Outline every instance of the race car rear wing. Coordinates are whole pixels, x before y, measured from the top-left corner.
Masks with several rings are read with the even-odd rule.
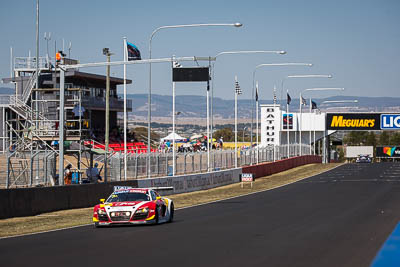
[[[140,188],[129,186],[114,186],[114,191],[120,190],[135,189],[145,189],[162,190],[174,190],[174,187],[170,186],[171,187],[152,187],[144,188]]]

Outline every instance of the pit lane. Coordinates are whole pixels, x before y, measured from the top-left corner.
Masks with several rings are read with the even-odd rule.
[[[121,227],[95,229],[91,226],[75,228],[67,230],[0,240],[0,249],[2,257],[2,265],[18,266],[27,265],[57,266],[155,265],[201,266],[369,266],[380,248],[400,220],[400,177],[392,174],[400,172],[400,165],[395,163],[374,163],[372,164],[347,164],[325,173],[277,189],[177,211],[174,223],[155,226]]]

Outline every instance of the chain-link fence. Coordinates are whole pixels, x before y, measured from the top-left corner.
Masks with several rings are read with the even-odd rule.
[[[270,162],[294,156],[315,154],[309,145],[292,145],[288,146],[272,146],[261,148],[256,148],[238,150],[236,155],[234,150],[217,150],[208,152],[175,153],[175,175],[181,175],[230,169],[235,167],[235,155],[237,157],[238,167],[251,165],[266,162]],[[0,180],[0,186],[7,187],[7,167],[9,176],[8,187],[21,187],[42,185],[47,186],[54,185],[58,183],[57,170],[58,165],[56,152],[36,152],[31,156],[27,154],[22,157],[13,156],[8,159],[8,167],[5,166],[6,172]],[[173,153],[151,153],[150,158],[145,154],[131,154],[127,155],[127,179],[136,179],[150,177],[173,176]],[[125,179],[124,156],[123,152],[116,152],[107,159],[107,181],[119,181]],[[73,183],[77,183],[82,182],[82,179],[86,178],[85,169],[81,169],[80,175],[77,170],[73,172]],[[104,162],[104,155],[100,155],[95,161],[100,163]]]

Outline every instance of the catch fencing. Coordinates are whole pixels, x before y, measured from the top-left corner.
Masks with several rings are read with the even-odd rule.
[[[209,161],[207,152],[194,152],[176,153],[175,166],[175,175],[197,174],[231,169],[235,169],[235,157],[237,157],[237,167],[253,166],[261,163],[270,162],[302,155],[310,155],[314,154],[309,145],[292,145],[288,146],[273,146],[262,148],[254,148],[238,150],[236,155],[235,150],[214,150],[209,152]],[[10,188],[40,186],[50,186],[57,185],[58,181],[58,168],[57,156],[54,151],[44,151],[32,154],[28,152],[23,155],[16,155],[10,154],[9,158],[2,165],[3,172],[0,172],[0,187],[5,188]],[[147,153],[139,154],[127,154],[127,179],[130,180],[146,178],[167,177],[173,175],[173,152],[168,153],[151,153],[149,157]],[[121,181],[125,180],[124,167],[124,154],[121,152],[117,152],[108,157],[107,162],[107,182],[117,181]],[[87,178],[87,164],[82,164],[80,170],[73,170],[73,183],[80,183]],[[99,163],[99,168],[103,165],[105,158],[104,154],[94,156],[94,161]],[[101,173],[104,179],[104,173],[105,169],[103,166]]]
[[[210,159],[208,165],[208,152],[176,153],[175,168],[175,175],[179,175],[209,172],[235,168],[235,150],[216,150],[210,152]],[[172,176],[173,172],[173,153],[150,153],[150,161],[147,153],[142,154],[129,154],[127,157],[127,179],[136,179],[150,177]],[[311,155],[315,152],[311,150],[309,145],[290,145],[288,150],[288,146],[273,146],[262,148],[241,149],[237,153],[237,157],[238,167],[249,166],[266,162],[271,162],[301,155]],[[111,156],[108,160],[108,166],[107,173],[108,181],[119,181],[124,180],[124,154],[120,152]]]

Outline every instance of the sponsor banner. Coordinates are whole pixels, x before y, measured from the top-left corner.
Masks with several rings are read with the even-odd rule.
[[[293,114],[285,114],[287,113],[283,114],[283,129],[287,130],[288,129],[293,129]]]
[[[400,158],[400,146],[385,146],[381,147],[376,147],[376,157],[388,157],[392,158],[393,157]]]
[[[380,118],[381,120],[381,125],[380,123],[381,129],[395,130],[400,129],[400,114],[381,114]]]
[[[380,115],[382,114],[374,113],[327,113],[327,124],[326,126],[327,130],[381,130]]]

